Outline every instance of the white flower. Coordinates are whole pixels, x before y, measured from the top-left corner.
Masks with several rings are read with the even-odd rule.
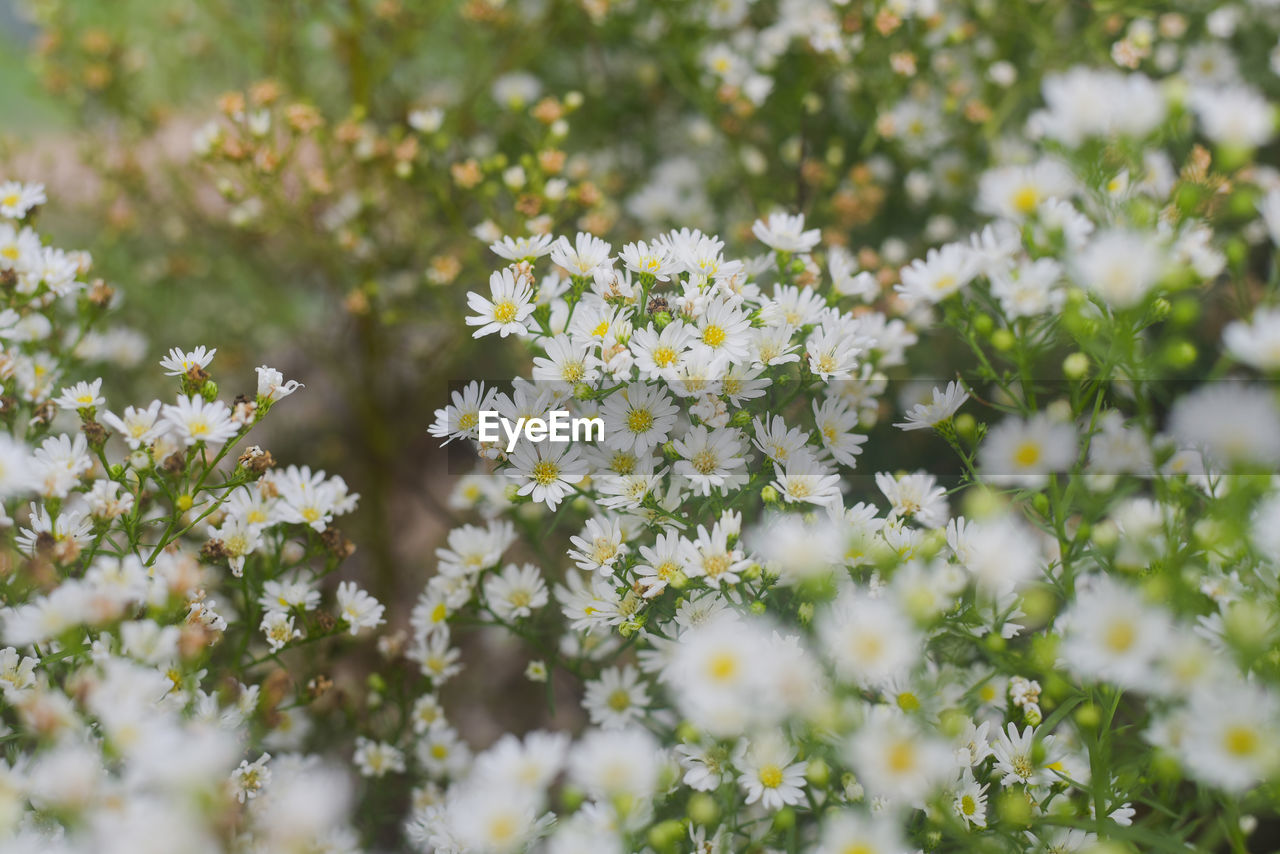
[[[839,505],[843,500],[840,477],[817,460],[812,454],[802,453],[793,456],[784,463],[774,463],[775,477],[771,484],[789,502],[811,503],[822,506]]]
[[[1255,311],[1250,321],[1236,320],[1229,324],[1223,332],[1223,344],[1233,357],[1261,371],[1270,372],[1280,371],[1280,310],[1264,307]],[[1280,193],[1275,193],[1275,197],[1280,203]]]
[[[1072,260],[1072,275],[1080,285],[1097,293],[1108,305],[1122,309],[1139,305],[1164,274],[1167,264],[1163,252],[1149,236],[1137,232],[1121,230],[1110,230],[1094,236]]]
[[[951,380],[945,390],[940,391],[936,386],[932,391],[932,403],[916,403],[906,414],[906,422],[894,423],[895,427],[907,431],[931,428],[952,418],[961,406],[968,400],[969,396],[960,383]]]
[[[582,704],[592,723],[605,729],[620,729],[634,723],[642,723],[650,699],[646,686],[641,680],[639,672],[631,665],[621,668],[607,668],[601,674],[599,679],[587,683]]]
[[[547,234],[517,237],[504,236],[500,241],[492,243],[489,247],[495,254],[504,259],[515,262],[538,259],[552,251],[552,236]]]
[[[673,440],[672,445],[681,458],[675,463],[674,473],[688,479],[698,495],[710,495],[713,489],[724,491],[735,471],[745,466],[740,431],[730,428],[709,431],[704,425],[697,425],[690,429],[683,437]]]
[[[23,219],[34,207],[47,203],[47,198],[43,184],[25,184],[14,181],[0,182],[0,216],[12,219]]]
[[[347,623],[350,634],[354,636],[362,629],[375,627],[382,624],[385,607],[365,591],[359,588],[354,582],[345,581],[340,583],[337,592],[338,616]]]
[[[1280,460],[1280,409],[1271,390],[1232,382],[1216,382],[1197,388],[1176,401],[1169,416],[1169,430],[1181,445],[1193,447],[1204,452],[1211,462],[1232,466],[1259,466],[1267,470]]]
[[[1117,136],[1128,136],[1139,140],[1151,133],[1164,119],[1167,109],[1164,95],[1150,79],[1141,74],[1123,74],[1115,71],[1076,67],[1064,73],[1046,75],[1042,84],[1047,110],[1032,119],[1032,124],[1045,135],[1073,147],[1078,146],[1087,138],[1111,139]]]
[[[745,803],[749,805],[759,802],[764,809],[776,811],[785,806],[797,804],[804,800],[806,762],[794,762],[795,750],[778,734],[767,734],[752,740],[749,746],[746,741],[740,742],[741,758],[734,762],[742,771],[737,780],[746,796]]]
[[[657,741],[646,731],[636,727],[617,730],[589,730],[572,749],[569,760],[569,778],[591,797],[606,800],[617,797],[646,798],[654,792],[658,784],[660,771],[666,758]]]
[[[217,349],[208,350],[203,346],[198,346],[193,351],[185,352],[178,348],[171,348],[166,358],[161,360],[160,365],[166,369],[166,376],[183,376],[194,367],[203,369],[207,367],[216,353]]]
[[[634,568],[645,598],[653,598],[662,593],[668,585],[682,580],[685,576],[685,551],[680,537],[674,534],[658,533],[653,546],[639,546],[640,561]]]
[[[977,207],[982,212],[1016,221],[1020,221],[1032,216],[1050,199],[1068,199],[1077,189],[1077,181],[1068,168],[1056,160],[1046,159],[1029,166],[1006,166],[987,170],[979,180],[979,197]]]
[[[509,621],[530,616],[532,612],[545,606],[549,600],[547,590],[538,568],[527,563],[520,568],[510,563],[501,573],[489,576],[485,581],[484,590],[486,603],[501,620]]]
[[[849,760],[870,794],[913,805],[923,800],[945,779],[955,773],[954,758],[945,743],[921,731],[898,709],[878,704],[871,709],[867,719],[852,739],[849,749]]]
[[[405,771],[404,753],[392,745],[384,742],[378,742],[362,737],[357,737],[355,754],[353,760],[362,775],[368,777],[383,777],[388,773]]]
[[[89,382],[82,381],[63,389],[60,396],[53,402],[58,406],[65,409],[89,409],[106,404],[100,393],[103,379],[99,378]]]
[[[1010,415],[989,431],[979,450],[980,469],[992,484],[1037,489],[1046,484],[1050,473],[1066,473],[1074,462],[1078,452],[1076,431],[1072,425],[1055,420],[1049,414],[1041,413],[1024,420]]]
[[[909,519],[920,525],[931,528],[938,528],[946,524],[949,514],[945,488],[939,487],[935,476],[920,472],[896,476],[882,472],[875,475],[876,485],[890,502],[892,508],[888,518],[890,521],[898,519]]]
[[[1252,788],[1280,768],[1280,741],[1277,737],[1280,723],[1280,705],[1273,694],[1258,686],[1209,680],[1193,695],[1187,709],[1186,729],[1181,741],[1181,751],[1193,775],[1211,785],[1233,792],[1242,792]]]
[[[442,409],[435,410],[435,420],[429,429],[429,434],[434,437],[446,439],[445,444],[458,438],[476,439],[478,435],[480,411],[495,409],[498,392],[492,388],[487,388],[483,382],[470,382],[460,391],[452,391],[450,405]]]
[[[517,494],[529,496],[534,503],[546,503],[548,508],[555,509],[565,497],[573,491],[573,486],[581,482],[587,475],[588,468],[578,449],[571,444],[539,443],[524,442],[519,444],[509,458],[510,468],[503,472],[509,477],[514,478],[519,485]]]
[[[257,397],[269,401],[275,401],[287,397],[303,386],[300,382],[292,380],[285,382],[282,372],[264,365],[255,369],[257,374]]]
[[[738,574],[751,564],[740,549],[728,545],[729,533],[721,523],[717,521],[709,531],[702,525],[698,525],[696,537],[691,541],[685,541],[683,559],[686,575],[691,578],[701,578],[708,586],[718,587],[735,584],[741,579]]]
[[[628,269],[642,275],[653,276],[656,281],[663,282],[669,281],[671,275],[677,268],[668,245],[656,242],[651,245],[643,241],[625,244],[618,257]]]
[[[615,562],[629,551],[629,547],[622,542],[624,537],[620,519],[597,518],[589,519],[581,536],[570,537],[570,543],[574,548],[568,551],[568,555],[580,569],[589,571],[599,570],[611,575]]]
[[[804,230],[805,220],[803,214],[790,215],[783,212],[775,212],[769,215],[767,221],[757,220],[753,223],[752,232],[757,238],[771,248],[781,252],[804,253],[810,252],[821,240],[819,229]]]
[[[209,402],[197,395],[179,397],[176,405],[164,405],[162,412],[163,419],[182,442],[188,446],[203,442],[210,446],[220,445],[237,433],[237,426],[232,420],[230,411],[222,401]]]
[[[908,299],[932,304],[940,302],[958,291],[970,282],[979,271],[978,263],[979,259],[969,247],[960,243],[950,243],[938,249],[929,249],[924,260],[917,259],[901,270],[901,283],[894,289]]]
[[[135,450],[154,441],[164,433],[166,425],[159,418],[162,405],[160,401],[154,401],[144,409],[138,409],[132,406],[126,407],[121,417],[109,412],[103,412],[101,417],[103,422],[117,431],[131,449]]]
[[[294,618],[282,611],[270,610],[264,614],[259,627],[266,637],[269,648],[273,652],[277,652],[291,641],[302,637],[302,632],[295,628]]]
[[[1163,613],[1148,605],[1135,592],[1104,575],[1092,579],[1086,588],[1083,579],[1076,580],[1078,588],[1083,587],[1068,611],[1058,620],[1064,634],[1061,654],[1068,667],[1086,679],[1109,681],[1122,687],[1142,689],[1151,687],[1157,658],[1173,640],[1173,626]]]
[[[481,327],[472,334],[477,339],[496,332],[504,338],[511,334],[522,335],[528,331],[526,321],[534,310],[533,291],[526,278],[516,279],[509,267],[493,273],[490,278],[490,295],[488,299],[475,292],[468,292],[468,307],[477,314],[465,318],[467,325]]]
[[[1273,107],[1259,92],[1247,86],[1238,85],[1229,87],[1201,87],[1190,92],[1189,103],[1196,114],[1203,132],[1212,142],[1250,149],[1264,145],[1274,136],[1276,129],[1276,115]]]
[[[865,592],[847,592],[825,610],[817,624],[818,636],[822,643],[822,649],[833,662],[837,675],[861,687],[872,688],[908,675],[919,659],[922,640],[917,630],[892,598],[871,599]]]
[[[232,784],[237,800],[242,804],[259,796],[270,784],[272,777],[272,772],[267,763],[271,758],[270,754],[264,753],[251,764],[246,760],[242,760],[238,768],[232,772]]]
[[[604,435],[606,446],[617,450],[642,453],[666,442],[679,414],[679,408],[673,404],[670,397],[662,386],[634,383],[616,391],[605,400],[601,412],[605,425]]]
[[[821,840],[814,854],[849,854],[853,852],[860,854],[906,854],[912,849],[903,841],[896,821],[886,816],[872,816],[846,809],[842,811],[829,811],[824,819]]]
[[[1040,740],[1042,750],[1038,757],[1035,749],[1036,729],[1028,725],[1020,734],[1015,723],[1009,722],[1005,731],[999,732],[991,748],[996,761],[995,774],[1003,775],[1001,781],[1004,786],[1022,784],[1030,786],[1045,785],[1059,780],[1054,771],[1061,768],[1055,736],[1049,735]]]
[[[555,243],[550,252],[551,261],[570,272],[574,276],[587,277],[593,275],[598,268],[609,265],[612,245],[586,232],[579,232],[572,244],[567,237],[561,236]]]
[[[954,793],[953,806],[956,815],[964,821],[965,825],[981,828],[986,828],[987,789],[989,784],[979,784],[975,779],[971,769],[966,768]]]

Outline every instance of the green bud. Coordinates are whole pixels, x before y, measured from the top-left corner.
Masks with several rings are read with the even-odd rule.
[[[579,788],[571,784],[567,784],[561,788],[560,795],[560,799],[566,810],[570,812],[574,811],[584,802],[585,798],[584,792]]]
[[[761,489],[761,498],[764,503],[769,504],[775,504],[779,501],[780,496],[776,488],[770,485],[767,485]]]
[[[1194,365],[1198,357],[1198,351],[1194,344],[1184,339],[1178,339],[1169,343],[1165,349],[1164,354],[1165,361],[1173,368],[1177,370],[1184,370]]]
[[[592,399],[596,392],[586,383],[579,382],[573,387],[573,392],[575,399],[582,401],[587,401]]]
[[[385,680],[380,673],[370,673],[366,680],[369,690],[377,692],[385,692],[388,688]]]
[[[1101,723],[1101,716],[1099,708],[1094,704],[1090,702],[1086,702],[1079,707],[1075,714],[1075,719],[1078,725],[1085,729],[1094,729]]]
[[[751,613],[757,616],[763,615],[767,610],[764,602],[760,600],[755,600],[750,604],[749,609]]]
[[[663,455],[669,460],[673,461],[681,459],[680,454],[674,445],[674,443],[669,441],[663,445]]]
[[[747,410],[743,409],[734,413],[730,420],[730,425],[739,428],[746,428],[752,423],[752,414]]]
[[[694,823],[701,826],[711,826],[716,822],[720,814],[719,806],[711,795],[705,792],[697,792],[690,797],[687,806],[687,813],[690,820]]]
[[[1201,311],[1200,302],[1194,298],[1189,297],[1180,299],[1174,303],[1173,308],[1169,321],[1181,327],[1192,326],[1199,318]]]
[[[811,759],[806,767],[805,776],[808,782],[812,785],[823,789],[828,783],[830,779],[830,768],[826,762],[819,758]]]
[[[804,602],[797,608],[797,618],[801,623],[806,625],[812,622],[815,612],[815,605],[811,602]]]
[[[124,475],[125,467],[121,464],[117,463],[111,465],[108,471],[109,477],[113,480],[118,480]]]
[[[1231,266],[1239,266],[1245,263],[1248,253],[1248,246],[1243,239],[1237,236],[1228,239],[1225,245],[1225,253]]]
[[[991,335],[992,346],[1001,352],[1011,350],[1017,341],[1012,332],[1006,328],[1002,328],[994,331]]]
[[[1175,195],[1175,202],[1180,212],[1186,215],[1194,214],[1201,202],[1202,194],[1201,187],[1189,182],[1181,185]]]
[[[1000,796],[996,804],[996,811],[1001,823],[1022,827],[1030,825],[1032,815],[1030,802],[1026,793],[1022,790],[1010,788],[1005,790]]]
[[[679,820],[669,819],[653,826],[648,833],[648,841],[653,848],[661,850],[673,848],[683,837],[685,832],[684,825]]]
[[[692,724],[687,721],[682,721],[677,727],[676,736],[679,741],[683,743],[692,743],[697,741],[699,737],[699,732]]]
[[[1036,493],[1032,499],[1032,505],[1036,511],[1042,516],[1048,516],[1050,508],[1048,497],[1043,493]]]
[[[994,322],[990,315],[979,313],[973,319],[973,326],[975,331],[981,336],[989,336],[994,328]]]
[[[200,389],[200,394],[206,401],[211,403],[217,400],[218,394],[218,385],[212,380],[207,380]]]
[[[673,319],[669,311],[660,311],[653,315],[653,321],[656,328],[660,331],[670,324]]]
[[[1084,378],[1087,374],[1090,366],[1090,361],[1087,355],[1081,352],[1074,352],[1067,356],[1063,362],[1063,372],[1068,379],[1077,380]]]
[[[967,413],[962,413],[955,416],[953,423],[957,436],[971,442],[976,435],[977,423],[974,417]]]
[[[776,813],[774,817],[773,824],[774,828],[783,831],[789,830],[795,826],[796,818],[795,811],[789,806],[783,808]]]
[[[999,652],[1004,650],[1007,646],[1006,640],[1000,635],[996,633],[990,633],[985,636],[984,642],[985,646],[990,650],[994,652]]]

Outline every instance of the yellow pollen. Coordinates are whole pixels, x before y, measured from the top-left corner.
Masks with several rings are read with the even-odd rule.
[[[447,608],[444,602],[439,602],[431,612],[431,619],[433,623],[438,623],[444,621],[447,616]]]
[[[1035,209],[1039,201],[1039,194],[1035,187],[1031,186],[1024,186],[1015,193],[1012,198],[1013,207],[1021,214],[1029,214]]]
[[[493,310],[493,316],[496,321],[504,324],[513,322],[516,318],[518,309],[514,302],[506,300],[494,305]]]
[[[649,430],[654,424],[654,418],[649,411],[641,409],[631,409],[626,418],[626,424],[629,431],[636,433],[643,433]]]
[[[715,454],[709,450],[703,450],[694,455],[691,461],[691,465],[699,474],[706,475],[711,474],[717,467],[717,459]]]
[[[726,681],[733,678],[737,673],[739,666],[738,659],[728,652],[722,652],[713,656],[708,663],[707,670],[709,676],[716,681]]]
[[[602,337],[607,333],[609,326],[608,321],[606,320],[600,322],[592,331],[592,337]]]
[[[446,746],[442,744],[436,744],[431,747],[430,753],[434,759],[445,759],[448,755],[448,750]]]
[[[19,255],[19,252],[16,246],[11,245],[0,248],[0,256],[13,260],[17,259]]]
[[[1132,623],[1127,621],[1121,621],[1113,624],[1107,628],[1104,634],[1104,643],[1108,650],[1117,653],[1127,652],[1133,645],[1136,639],[1136,631]]]
[[[898,740],[891,745],[886,756],[888,766],[891,771],[898,774],[907,773],[916,766],[916,755],[912,743],[905,740]]]
[[[717,578],[729,569],[730,563],[730,559],[727,555],[721,554],[706,557],[703,562],[703,566],[707,576],[710,578]]]
[[[562,368],[562,377],[566,382],[575,383],[581,380],[585,372],[584,365],[580,362],[566,363]]]
[[[478,413],[472,412],[468,412],[461,415],[458,422],[459,429],[464,431],[469,430],[478,424]]]
[[[535,464],[532,469],[531,474],[532,478],[538,485],[547,486],[553,483],[558,479],[559,473],[559,468],[555,463],[547,460],[542,460]]]
[[[912,711],[920,708],[920,701],[912,692],[901,692],[897,698],[897,703],[900,708],[905,711]]]
[[[306,522],[311,523],[320,519],[321,515],[317,508],[313,507],[308,507],[301,511],[301,515]]]
[[[961,797],[961,811],[968,816],[973,816],[976,812],[977,805],[973,797],[967,794]]]
[[[782,783],[783,777],[782,769],[778,766],[773,764],[769,764],[762,767],[759,772],[759,778],[762,785],[768,788],[776,788]]]
[[[677,353],[673,348],[665,346],[660,346],[654,350],[652,358],[656,366],[665,368],[675,363],[678,357]]]
[[[948,273],[937,278],[934,284],[934,289],[939,292],[950,290],[956,283],[956,278]]]
[[[632,706],[629,694],[623,689],[617,689],[609,695],[607,703],[609,707],[615,711],[621,712]]]
[[[1258,751],[1260,739],[1256,730],[1248,726],[1236,724],[1227,728],[1223,735],[1222,745],[1229,754],[1238,757],[1250,757]]]
[[[17,206],[20,201],[20,196],[17,194],[9,194],[0,199],[0,203],[6,206],[11,207]]]
[[[1014,461],[1021,467],[1030,467],[1035,465],[1041,458],[1041,453],[1039,445],[1031,441],[1027,441],[1019,445],[1013,456]]]
[[[713,347],[718,347],[722,345],[727,337],[725,331],[720,327],[714,324],[706,327],[703,333],[702,341],[708,346]]]

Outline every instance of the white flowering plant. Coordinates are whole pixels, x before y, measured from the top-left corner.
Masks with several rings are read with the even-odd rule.
[[[0,627],[4,764],[0,766],[0,828],[5,850],[183,850],[788,853],[1258,851],[1280,845],[1280,396],[1280,174],[1274,167],[1280,19],[1270,3],[1090,6],[1011,2],[464,3],[438,15],[427,5],[355,0],[309,9],[307,27],[259,9],[273,46],[254,83],[219,99],[220,118],[194,132],[194,158],[156,167],[140,189],[132,157],[101,171],[135,191],[106,217],[193,244],[224,219],[235,235],[210,255],[261,251],[265,277],[339,295],[356,347],[321,335],[322,362],[344,371],[373,474],[376,560],[335,577],[353,547],[332,523],[356,507],[344,481],[243,446],[252,427],[298,385],[264,366],[255,393],[221,403],[209,349],[173,350],[161,363],[179,393],[137,407],[114,404],[116,377],[86,365],[145,345],[99,326],[113,289],[85,279],[88,257],[49,248],[31,226],[46,197],[35,183],[0,182],[1,491],[8,548]],[[167,105],[125,85],[152,62],[202,44],[206,9],[175,8],[157,46],[113,35],[115,12],[63,0],[36,4],[46,78],[148,131]],[[387,483],[413,467],[389,437],[421,431],[422,386],[454,381],[427,433],[450,450],[448,478],[427,464],[428,489],[450,490],[439,543]],[[601,424],[601,436],[539,441],[559,413]],[[395,559],[393,535],[435,552],[432,560]],[[377,592],[422,588],[415,602],[380,604],[361,584]],[[463,58],[462,86],[423,67]],[[182,324],[222,323],[236,314],[186,310]],[[188,175],[206,175],[221,201],[208,205]],[[353,638],[376,639],[377,655],[344,655]],[[259,312],[253,332],[289,326]],[[492,435],[489,416],[521,429]]]
[[[445,765],[431,760],[444,742],[457,754],[457,733],[437,713],[417,744],[427,784],[408,826],[409,837],[433,851],[924,850],[1248,850],[1261,819],[1274,822],[1277,740],[1275,465],[1280,459],[1280,403],[1271,385],[1274,281],[1257,281],[1244,248],[1273,234],[1274,174],[1248,164],[1248,151],[1274,134],[1274,116],[1248,139],[1223,130],[1211,93],[1182,102],[1138,76],[1078,69],[1045,81],[1046,109],[1032,120],[1042,133],[1027,165],[998,166],[981,175],[977,207],[989,224],[904,266],[890,293],[795,216],[777,213],[754,223],[764,254],[734,260],[719,238],[686,228],[615,248],[595,235],[492,247],[508,263],[470,303],[475,336],[519,337],[532,353],[530,374],[510,385],[473,381],[458,389],[430,432],[473,442],[482,467],[461,481],[457,498],[485,520],[455,528],[413,613],[409,654],[436,687],[459,671],[455,626],[500,626],[529,644],[530,674],[555,702],[557,672],[578,686],[588,730],[575,738],[539,731]],[[601,442],[488,442],[478,429],[486,410],[517,423],[561,410],[604,421]],[[915,471],[895,432],[931,431],[955,462]],[[943,352],[952,378],[892,397],[915,363],[936,370]],[[1228,317],[1220,344],[1197,321],[1210,312]],[[1088,113],[1057,98],[1064,87],[1090,94]],[[1222,167],[1195,140],[1199,133],[1219,145]],[[1105,92],[1138,91],[1142,112]]]
[[[270,452],[246,442],[255,427],[301,384],[264,365],[233,401],[225,401],[211,371],[215,350],[173,348],[159,363],[172,386],[165,399],[125,406],[88,371],[117,293],[101,279],[89,279],[90,257],[49,246],[30,224],[45,195],[39,185],[0,184],[0,265],[3,404],[0,467],[4,536],[0,715],[4,756],[0,760],[0,823],[4,851],[190,851],[347,849],[356,843],[346,816],[352,790],[338,767],[300,751],[309,726],[299,711],[323,698],[333,682],[302,653],[285,663],[289,651],[380,625],[384,608],[350,580],[340,583],[331,599],[320,587],[354,548],[332,524],[358,501],[341,478],[298,465],[278,469]]]

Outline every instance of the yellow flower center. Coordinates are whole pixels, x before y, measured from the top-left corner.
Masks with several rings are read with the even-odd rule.
[[[626,420],[627,427],[631,432],[638,433],[643,433],[649,430],[654,424],[654,417],[649,411],[642,409],[632,409],[628,414]]]
[[[1041,458],[1041,453],[1039,445],[1030,441],[1021,443],[1014,454],[1014,461],[1021,467],[1030,467],[1035,465]]]
[[[1025,215],[1031,213],[1036,207],[1039,201],[1040,195],[1034,186],[1025,186],[1016,191],[1012,198],[1013,207],[1020,213]]]
[[[624,711],[631,706],[630,695],[623,689],[617,689],[609,695],[607,703],[610,708],[619,712]]]
[[[547,486],[553,483],[558,479],[559,473],[558,465],[551,461],[543,460],[535,464],[532,469],[531,475],[535,482],[542,486]]]
[[[660,346],[654,350],[652,358],[656,366],[664,368],[669,366],[675,363],[678,357],[677,353],[673,348],[665,346]]]
[[[464,431],[469,430],[478,424],[478,413],[472,412],[468,412],[461,415],[458,422],[459,429]]]
[[[707,670],[709,676],[716,681],[727,681],[735,676],[739,666],[737,658],[728,652],[722,652],[713,656],[708,663]]]
[[[977,805],[973,797],[967,794],[962,796],[960,804],[962,813],[967,816],[972,816],[976,814]]]
[[[782,783],[783,777],[782,769],[778,766],[773,764],[769,764],[762,767],[759,772],[759,778],[762,785],[768,788],[776,788]]]
[[[494,305],[493,312],[493,316],[496,321],[504,324],[513,322],[517,315],[518,310],[516,304],[508,299]]]
[[[703,563],[704,568],[707,576],[714,579],[718,577],[728,570],[731,561],[727,555],[717,554],[706,558]]]
[[[1111,651],[1117,653],[1124,653],[1132,647],[1136,639],[1136,631],[1134,626],[1131,622],[1122,620],[1113,624],[1106,629],[1104,636],[1104,645]]]
[[[694,455],[691,461],[691,465],[699,474],[706,475],[711,474],[717,467],[717,459],[715,454],[709,450],[703,450]]]
[[[907,773],[916,766],[916,756],[913,744],[906,740],[897,740],[889,748],[886,758],[889,769],[895,773],[900,774]]]
[[[1247,757],[1256,753],[1259,747],[1259,736],[1256,729],[1243,725],[1237,724],[1227,728],[1223,736],[1222,743],[1225,750],[1234,757]]]
[[[704,331],[702,340],[707,346],[714,347],[718,347],[722,345],[727,337],[725,331],[719,326],[713,324],[706,327]]]

